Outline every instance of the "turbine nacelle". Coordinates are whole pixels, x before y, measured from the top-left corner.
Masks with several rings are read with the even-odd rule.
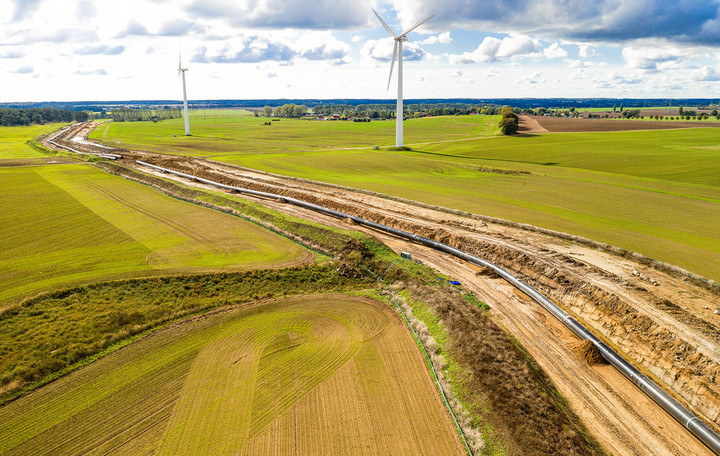
[[[397,36],[373,8],[373,12],[395,42],[393,50],[393,56],[391,62],[391,66],[387,90],[389,90],[389,88],[396,58],[398,58],[398,49],[400,46],[400,54],[402,53],[401,43],[408,41],[406,35],[434,17],[434,15],[432,15],[414,25],[405,31],[398,35]],[[399,54],[400,66],[402,61],[402,55]]]

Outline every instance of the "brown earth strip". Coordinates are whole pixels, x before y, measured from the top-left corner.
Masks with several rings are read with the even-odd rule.
[[[535,116],[520,116],[529,118],[528,122],[535,121],[543,128],[550,132],[600,132],[623,131],[650,130],[678,129],[691,128],[716,128],[720,127],[719,121],[709,119],[705,121],[686,122],[680,121],[656,121],[634,120],[608,119],[589,119]]]

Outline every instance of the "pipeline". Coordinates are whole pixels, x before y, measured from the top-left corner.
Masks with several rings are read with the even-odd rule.
[[[453,247],[421,236],[338,211],[290,197],[231,186],[136,160],[139,165],[165,173],[173,174],[184,178],[236,193],[241,193],[269,199],[279,199],[284,202],[342,219],[351,219],[353,222],[421,244],[449,254],[476,265],[492,269],[502,278],[538,303],[580,338],[593,342],[605,360],[613,366],[701,441],[716,454],[720,456],[720,436],[695,415],[667,393],[655,383],[598,338],[571,316],[545,296],[528,284],[497,265]]]
[[[78,154],[85,155],[94,155],[99,157],[108,159],[115,160],[122,158],[122,155],[109,153],[101,153],[85,152],[79,151],[70,147],[60,144],[54,141],[58,136],[65,132],[76,125],[69,126],[62,129],[51,137],[45,140],[49,143],[55,146]]]

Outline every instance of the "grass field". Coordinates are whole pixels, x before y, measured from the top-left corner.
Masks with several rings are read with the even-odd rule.
[[[295,264],[309,260],[312,254],[300,246],[267,230],[230,215],[182,202],[161,194],[151,188],[110,175],[89,165],[72,164],[0,168],[0,186],[2,193],[0,200],[0,235],[4,241],[0,253],[0,306],[36,292],[74,283],[168,272],[193,272],[211,270],[234,270]]]
[[[145,122],[112,123],[100,126],[89,137],[113,146],[175,154],[210,157],[300,151],[323,149],[363,147],[394,145],[395,121],[350,122],[344,121],[313,121],[301,119],[283,119],[272,121],[270,126],[262,125],[271,119],[244,115],[229,117],[203,117],[197,110],[192,116],[191,128],[192,136],[184,137],[183,119],[175,119],[157,123]],[[407,143],[437,141],[497,135],[497,116],[464,116],[459,117],[439,117],[407,120],[405,124],[405,138]]]
[[[28,159],[45,158],[47,156],[29,146],[27,141],[41,135],[43,135],[58,129],[65,124],[46,124],[44,125],[36,125],[17,127],[0,127],[0,161],[12,159]]]
[[[305,454],[464,454],[412,339],[388,306],[364,299],[335,295],[319,295],[268,302],[190,320],[161,331],[72,374],[0,408],[0,453],[7,455],[112,453],[117,454]]]

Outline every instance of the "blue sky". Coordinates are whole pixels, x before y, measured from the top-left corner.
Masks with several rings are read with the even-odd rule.
[[[0,101],[179,99],[181,91],[176,72],[180,50],[186,67],[190,99],[250,98],[395,98],[395,83],[386,91],[393,42],[371,12],[374,7],[396,32],[430,15],[436,16],[408,36],[405,52],[405,98],[590,97],[684,98],[689,97],[720,98],[720,0],[687,1],[635,0],[504,0],[454,0],[443,2],[424,0],[125,0],[0,0]]]

